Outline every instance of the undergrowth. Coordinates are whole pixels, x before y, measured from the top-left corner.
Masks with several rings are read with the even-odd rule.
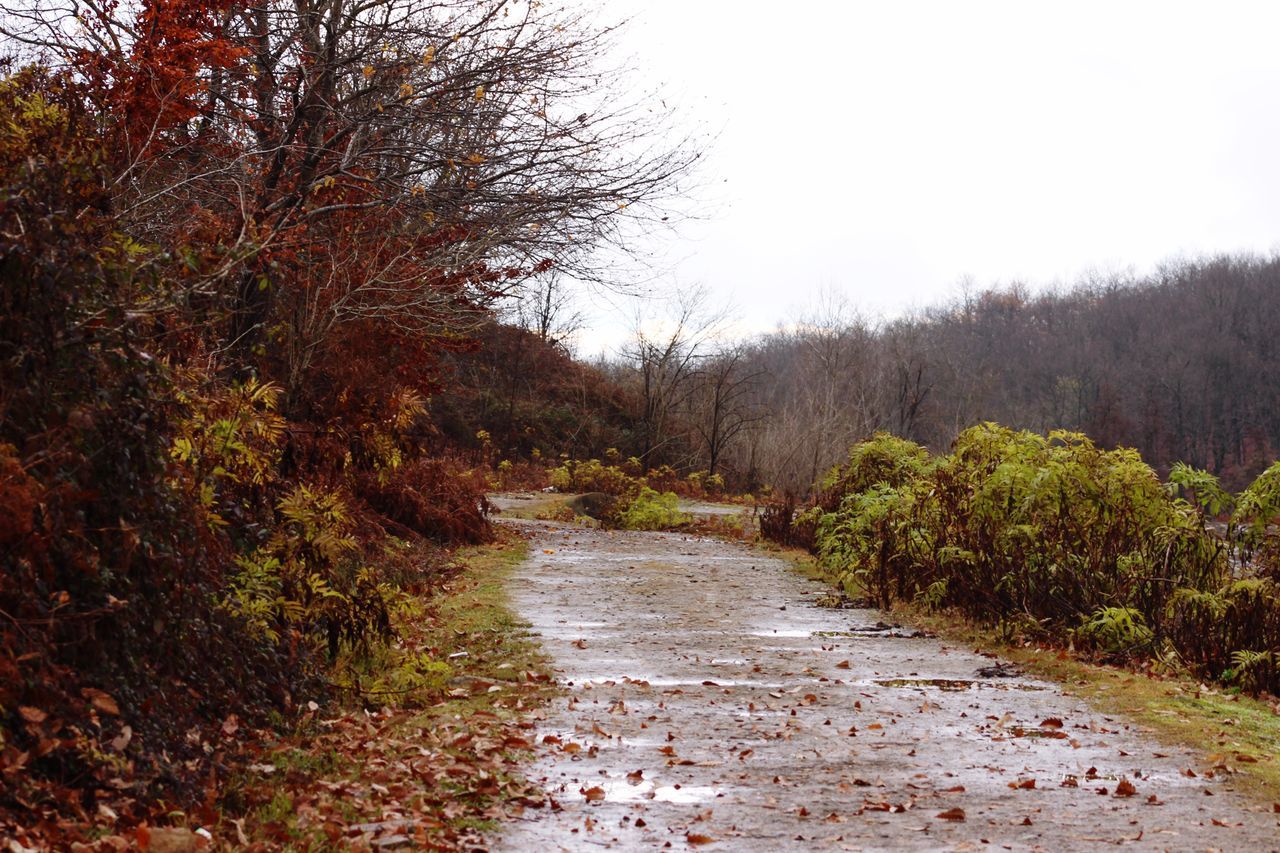
[[[1057,431],[1046,436],[985,424],[962,432],[947,455],[934,456],[913,443],[883,433],[852,447],[847,462],[833,470],[818,487],[816,501],[806,509],[785,505],[761,521],[765,534],[787,545],[805,541],[806,526],[814,527],[813,547],[825,576],[852,595],[868,594],[886,608],[899,601],[952,610],[1010,635],[1056,639],[1108,659],[1173,661],[1199,676],[1251,692],[1280,691],[1280,607],[1274,522],[1280,514],[1280,465],[1273,466],[1237,498],[1226,495],[1209,475],[1182,466],[1166,486],[1133,450],[1102,450],[1080,434]],[[1210,532],[1205,523],[1230,511],[1225,539]]]

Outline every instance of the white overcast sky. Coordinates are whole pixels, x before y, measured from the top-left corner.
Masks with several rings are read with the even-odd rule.
[[[949,298],[966,276],[980,286],[1019,280],[1037,287],[1074,280],[1089,270],[1148,270],[1164,258],[1220,251],[1274,251],[1280,243],[1280,3],[1268,2],[900,2],[826,2],[754,3],[714,0],[603,0],[606,16],[633,17],[623,41],[648,82],[662,84],[686,123],[719,132],[700,173],[711,205],[707,218],[654,245],[668,257],[670,281],[707,284],[720,302],[732,300],[743,332],[765,331],[803,311],[823,289],[838,291],[866,315],[892,316]],[[582,343],[582,355],[593,355],[626,321],[601,312]]]

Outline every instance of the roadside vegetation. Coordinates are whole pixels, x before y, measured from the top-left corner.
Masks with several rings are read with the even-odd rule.
[[[986,424],[962,432],[948,454],[934,455],[914,443],[882,433],[853,446],[847,459],[820,482],[815,501],[805,509],[777,509],[766,528],[775,539],[805,544],[815,553],[824,576],[852,596],[867,597],[883,608],[902,603],[958,613],[1005,636],[1068,645],[1102,659],[1187,672],[1230,689],[1251,693],[1280,692],[1276,655],[1280,645],[1280,565],[1276,560],[1279,465],[1271,467],[1239,495],[1229,495],[1205,472],[1177,465],[1166,484],[1131,450],[1102,450],[1082,435],[1058,431],[1043,435]],[[1220,515],[1226,519],[1221,532],[1210,528]]]
[[[434,599],[458,600],[456,549],[495,541],[484,498],[493,468],[474,422],[465,443],[448,438],[448,412],[431,401],[456,379],[446,355],[477,349],[497,311],[553,270],[593,277],[593,247],[622,244],[633,226],[668,216],[672,188],[699,156],[692,141],[663,142],[667,112],[629,95],[611,61],[610,29],[585,16],[535,3],[390,1],[364,5],[187,0],[67,7],[17,0],[0,4],[0,603],[0,842],[42,849],[150,838],[223,826],[240,811],[249,842],[347,845],[346,823],[413,806],[407,793],[361,801],[307,788],[302,779],[405,769],[397,750],[420,740],[443,757],[409,762],[422,796],[456,799],[461,816],[476,817],[468,797],[506,784],[499,768],[467,769],[510,752],[508,742],[466,733],[509,688],[484,693],[466,720],[422,718],[424,733],[391,743],[410,706],[471,697],[470,684],[499,678],[493,655],[520,658],[490,633]],[[260,749],[298,728],[323,748],[263,758]],[[235,782],[249,765],[265,766],[266,804]],[[462,634],[429,638],[433,624]],[[540,354],[565,360],[544,342]]]
[[[1113,659],[1188,671],[1239,692],[1279,691],[1280,467],[1263,468],[1280,444],[1274,350],[1279,262],[1226,258],[1184,265],[1149,279],[1033,299],[1020,290],[991,291],[922,317],[877,328],[832,315],[753,341],[725,342],[722,318],[691,290],[657,338],[639,328],[613,361],[574,358],[571,280],[612,286],[612,261],[635,234],[675,219],[700,146],[671,130],[660,98],[629,97],[609,26],[564,8],[499,0],[382,0],[366,5],[175,0],[59,6],[36,0],[0,0],[0,541],[0,839],[31,847],[127,843],[209,827],[226,843],[341,847],[403,833],[411,842],[459,846],[501,810],[535,803],[511,764],[525,747],[522,717],[546,690],[538,659],[503,609],[499,580],[517,550],[491,521],[487,492],[548,489],[578,497],[536,511],[631,529],[679,529],[751,537],[747,520],[688,518],[679,499],[753,503],[778,494],[759,521],[765,536],[814,549],[830,579],[881,604],[912,602]],[[957,429],[1004,411],[1020,426],[1072,426],[1093,436],[971,427],[943,454]],[[1202,358],[1174,362],[1149,318],[1167,315]],[[883,427],[909,437],[862,441],[812,495],[809,485],[857,439]],[[1013,347],[1023,338],[1046,340],[1043,359]],[[1121,442],[1140,445],[1168,476],[1157,474]]]

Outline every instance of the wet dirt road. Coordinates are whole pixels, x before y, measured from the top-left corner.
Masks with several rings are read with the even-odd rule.
[[[1232,793],[1229,778],[1206,779],[1195,755],[1156,744],[1121,720],[1099,715],[1051,684],[1005,674],[994,660],[911,632],[877,627],[881,613],[813,606],[826,588],[797,576],[776,559],[724,542],[672,534],[612,533],[548,523],[512,521],[533,536],[531,555],[511,584],[515,608],[539,636],[567,693],[548,710],[538,729],[539,757],[527,773],[545,786],[556,807],[527,811],[493,838],[494,848],[519,851],[678,848],[766,851],[793,849],[1092,849],[1112,844],[1141,849],[1280,849],[1277,815]]]

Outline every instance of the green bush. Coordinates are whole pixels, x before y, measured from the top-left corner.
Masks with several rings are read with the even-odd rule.
[[[1075,635],[1088,643],[1113,655],[1127,656],[1150,648],[1153,638],[1152,632],[1146,625],[1141,613],[1131,608],[1115,607],[1100,608],[1084,621]]]
[[[1270,469],[1234,501],[1210,475],[1177,465],[1166,486],[1132,449],[1102,450],[1081,434],[1057,431],[1044,436],[985,423],[962,432],[948,454],[934,458],[916,444],[881,433],[853,447],[847,460],[820,483],[815,549],[828,578],[854,595],[869,594],[886,607],[899,600],[955,609],[972,619],[1067,638],[1113,657],[1167,656],[1170,650],[1197,673],[1255,690],[1280,688],[1275,660],[1280,647],[1280,593],[1272,554],[1280,553],[1274,522],[1280,517],[1280,464]],[[1207,531],[1206,522],[1235,504],[1231,535],[1226,542]],[[1241,569],[1232,576],[1231,548]]]
[[[570,460],[549,472],[549,481],[551,486],[561,493],[582,492],[602,492],[610,495],[619,496],[636,494],[642,485],[641,481],[625,472],[622,468],[601,463],[597,458],[581,462]]]
[[[629,530],[659,530],[676,528],[692,522],[692,517],[678,509],[678,496],[672,492],[660,493],[645,486],[620,514],[619,520],[622,527]]]

